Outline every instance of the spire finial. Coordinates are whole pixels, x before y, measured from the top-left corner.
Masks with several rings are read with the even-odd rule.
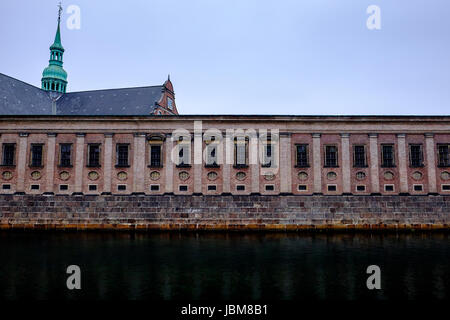
[[[62,5],[61,0],[58,5],[58,24],[60,21],[61,15],[63,8],[62,10]]]
[[[170,74],[168,74],[168,79],[170,82]]]
[[[64,49],[61,43],[60,26],[60,22],[61,16],[63,11],[61,2],[59,2],[58,7],[58,19],[57,28],[54,41],[50,48],[50,55],[49,66],[44,69],[42,79],[41,78],[42,85],[42,89],[49,91],[52,91],[62,93],[66,93],[67,77],[67,72],[63,68],[63,57]]]

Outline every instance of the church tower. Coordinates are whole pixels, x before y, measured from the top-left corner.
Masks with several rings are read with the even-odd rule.
[[[61,43],[60,30],[60,21],[62,9],[61,5],[59,5],[58,18],[58,24],[54,42],[50,47],[50,58],[48,67],[45,68],[42,75],[41,83],[41,87],[43,90],[62,93],[66,93],[67,79],[67,72],[62,68],[63,62],[63,57],[64,49]]]

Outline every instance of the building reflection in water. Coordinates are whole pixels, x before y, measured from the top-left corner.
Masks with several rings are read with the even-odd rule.
[[[355,233],[330,234],[320,233],[299,234],[289,233],[152,233],[59,233],[1,232],[0,237],[0,298],[5,299],[172,299],[236,299],[253,300],[332,299],[446,299],[450,298],[449,233],[413,233],[409,234]],[[67,275],[64,270],[71,264],[79,265],[82,271],[82,291],[68,291],[65,286]],[[379,265],[382,273],[382,290],[369,291],[366,287],[366,267],[373,264]]]

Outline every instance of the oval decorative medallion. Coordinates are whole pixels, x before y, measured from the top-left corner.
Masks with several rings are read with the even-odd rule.
[[[337,178],[337,174],[334,172],[328,172],[327,175],[327,179],[330,180],[335,180]]]
[[[356,179],[359,180],[363,180],[367,177],[366,176],[365,172],[361,171],[360,171],[356,173]]]
[[[33,171],[31,174],[31,178],[34,180],[39,180],[41,177],[41,173],[38,171]]]
[[[304,181],[308,179],[308,174],[305,172],[302,171],[298,173],[298,178],[300,181]]]
[[[154,181],[159,180],[161,175],[160,172],[156,171],[152,171],[150,174],[150,179]]]
[[[444,180],[449,180],[450,178],[450,173],[446,171],[443,171],[440,176],[441,176],[441,179]]]
[[[183,181],[184,181],[188,180],[190,176],[188,172],[184,171],[181,171],[179,174],[179,179]]]
[[[412,176],[414,180],[421,180],[423,176],[423,174],[421,172],[417,171],[413,173]]]
[[[236,175],[236,179],[241,181],[245,179],[246,177],[246,173],[244,172],[237,172]]]
[[[213,181],[217,179],[218,175],[216,172],[212,171],[208,173],[207,176],[208,180]]]
[[[122,181],[123,181],[127,179],[127,173],[125,171],[121,171],[117,174],[117,178]]]
[[[91,180],[93,180],[93,181],[98,179],[99,177],[99,176],[98,172],[94,171],[90,171],[88,174],[88,178]]]
[[[271,181],[275,179],[275,174],[271,173],[268,173],[264,174],[264,179],[268,181]]]
[[[13,175],[11,171],[4,171],[2,174],[2,178],[5,180],[10,180],[13,176]]]
[[[388,171],[387,170],[384,174],[384,178],[387,180],[391,180],[394,179],[394,174],[392,172]]]
[[[69,172],[65,171],[61,171],[59,175],[60,179],[65,181],[69,179],[70,177],[70,176]]]

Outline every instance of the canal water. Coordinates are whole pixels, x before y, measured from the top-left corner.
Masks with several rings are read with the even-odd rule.
[[[224,300],[268,300],[331,299],[336,300],[377,299],[441,300],[450,298],[450,250],[448,233],[373,233],[302,234],[290,233],[153,233],[66,233],[0,232],[0,299],[139,299],[190,300],[203,299]],[[81,270],[81,290],[68,290],[66,286],[68,265],[78,265]],[[378,265],[381,271],[381,290],[367,290],[366,281],[369,276],[366,272],[368,265]]]

